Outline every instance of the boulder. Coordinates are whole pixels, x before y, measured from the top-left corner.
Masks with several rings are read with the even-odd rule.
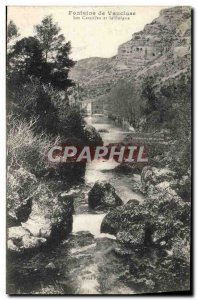
[[[130,247],[136,247],[143,246],[145,241],[145,224],[131,224],[133,225],[129,228],[118,232],[117,237],[117,241],[125,245],[129,244]]]
[[[22,223],[22,227],[26,229],[33,236],[38,237],[42,236],[41,237],[47,238],[50,236],[51,232],[51,223],[50,219],[45,218],[45,216],[33,214],[32,213],[27,221],[28,222]]]
[[[125,227],[127,231],[128,227],[128,226],[132,220],[132,217],[135,221],[139,210],[138,205],[139,207],[139,203],[137,200],[133,199],[134,200],[130,200],[125,204],[120,207],[118,207],[109,212],[104,218],[101,224],[101,233],[107,233],[115,235],[121,230],[125,229]]]
[[[29,194],[29,190],[34,190],[36,185],[36,177],[32,174],[24,169],[25,168],[20,167],[19,169],[13,171],[10,167],[7,176],[7,223],[8,227],[20,225],[21,222],[25,222],[28,218],[31,212],[32,206],[32,202],[33,198]]]
[[[8,250],[11,250],[9,251],[19,253],[27,249],[30,250],[40,247],[44,242],[45,244],[46,240],[45,238],[36,237],[31,235],[29,231],[25,229],[21,226],[17,226],[15,227],[10,227],[8,230]]]
[[[69,234],[72,230],[72,226],[73,218],[72,216],[74,208],[73,205],[73,193],[64,193],[53,199],[43,197],[39,202],[35,201],[33,202],[31,214],[26,222],[22,222],[20,226],[10,227],[8,231],[8,250],[19,253],[27,250],[31,250],[39,247],[47,242],[59,242]]]
[[[84,128],[84,138],[86,143],[90,146],[104,145],[103,144],[103,143],[102,139],[100,135],[93,126],[89,125],[86,125]]]
[[[123,202],[117,194],[116,195],[115,188],[109,183],[103,182],[99,182],[97,181],[94,185],[92,189],[90,191],[88,197],[88,203],[90,208],[93,209],[106,210],[104,209],[114,208],[123,204]]]
[[[55,180],[59,180],[59,179],[63,180],[69,184],[78,183],[80,182],[82,178],[84,178],[86,167],[86,162],[80,163],[72,162],[68,162],[70,163],[59,161],[61,162],[55,163],[50,163],[50,165],[48,169],[48,175],[50,178],[54,178]]]
[[[22,242],[22,246],[20,248],[22,247],[23,250],[29,250],[33,249],[38,248],[47,241],[46,240],[45,238],[40,238],[32,236],[25,235],[24,237],[23,235]]]
[[[143,168],[141,175],[141,184],[142,192],[147,195],[150,196],[158,192],[158,189],[160,192],[167,189],[172,187],[175,181],[175,176],[176,176],[175,172],[172,171],[166,168],[165,169],[161,169],[149,166],[147,166]]]
[[[147,199],[142,203],[138,203],[135,201],[131,200],[126,204],[114,209],[107,214],[104,218],[101,225],[101,233],[107,233],[116,235],[117,241],[123,245],[132,248],[140,247],[155,246],[165,249],[170,249],[173,244],[173,237],[177,235],[181,237],[183,233],[189,237],[190,215],[190,204],[181,200],[182,199],[167,192],[163,197],[154,197]]]
[[[114,235],[116,235],[120,227],[121,217],[120,213],[121,213],[122,210],[120,210],[120,207],[109,212],[104,218],[101,224],[101,230],[100,228],[101,233],[106,233]]]

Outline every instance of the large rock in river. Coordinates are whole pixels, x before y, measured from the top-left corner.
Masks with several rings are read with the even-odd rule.
[[[96,209],[103,210],[110,208],[114,208],[123,204],[123,202],[117,194],[116,195],[115,189],[110,183],[102,182],[97,181],[92,188],[89,193],[88,198],[89,207],[92,209]]]
[[[103,220],[101,226],[101,233],[107,233],[116,235],[117,241],[124,245],[134,248],[142,247],[142,249],[150,245],[169,249],[173,246],[175,236],[183,236],[183,231],[189,240],[190,212],[190,204],[185,202],[176,196],[171,195],[171,197],[166,196],[164,197],[146,199],[143,203],[136,204],[137,202],[131,200],[120,207],[114,209],[107,214]]]
[[[84,125],[84,139],[86,143],[90,146],[104,145],[103,144],[103,143],[102,139],[100,135],[94,127],[90,125],[86,125],[85,127]]]
[[[132,200],[130,200],[125,204],[110,211],[104,218],[101,224],[101,233],[106,233],[114,235],[116,235],[122,227],[127,226],[132,214],[136,213],[136,210],[138,213],[139,208],[138,210],[139,201],[138,201],[134,199]],[[124,221],[123,219],[124,217]]]

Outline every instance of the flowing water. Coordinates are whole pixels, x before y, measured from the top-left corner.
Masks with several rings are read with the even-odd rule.
[[[116,256],[112,250],[116,245],[116,240],[115,236],[100,233],[100,227],[105,214],[89,210],[88,205],[88,192],[97,180],[111,183],[115,187],[116,191],[125,204],[129,199],[136,199],[143,202],[143,195],[134,193],[132,189],[133,184],[140,180],[140,175],[134,174],[126,174],[118,173],[113,170],[119,163],[111,161],[102,161],[93,161],[87,165],[84,184],[72,187],[78,194],[75,200],[75,213],[73,217],[73,230],[69,237],[59,245],[48,250],[43,253],[36,254],[33,258],[29,258],[24,264],[24,258],[17,262],[20,265],[23,278],[21,283],[21,275],[19,270],[17,277],[18,283],[15,277],[15,289],[19,292],[25,293],[72,294],[132,294],[133,290],[130,288],[119,279],[119,274],[125,271],[126,265],[124,259]],[[112,141],[117,142],[121,141],[123,129],[114,125],[112,121],[101,115],[95,115],[86,118],[86,122],[99,130],[105,145]],[[28,273],[24,276],[24,270]],[[25,276],[28,276],[26,283]]]
[[[129,199],[136,199],[143,202],[143,196],[132,191],[132,182],[140,181],[140,175],[136,174],[125,175],[120,173],[114,172],[114,168],[120,164],[116,162],[109,160],[110,161],[102,160],[97,160],[91,162],[87,164],[85,178],[85,185],[83,188],[86,201],[87,199],[87,193],[97,180],[111,183],[115,188],[117,193],[125,204]],[[105,214],[96,215],[89,212],[88,207],[87,201],[81,202],[81,201],[76,204],[76,209],[78,213],[74,218],[73,228],[76,233],[79,230],[87,230],[96,236],[100,231],[100,226]],[[87,124],[94,126],[97,131],[99,131],[105,145],[109,144],[109,143],[122,141],[122,135],[123,129],[114,125],[112,121],[105,116],[101,115],[94,115],[86,118],[85,120]],[[82,208],[82,213],[79,212]],[[85,215],[87,212],[88,216]]]

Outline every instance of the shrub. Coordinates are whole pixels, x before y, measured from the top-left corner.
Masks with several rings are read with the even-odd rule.
[[[18,118],[23,119],[27,122],[31,119],[36,119],[37,121],[34,127],[35,132],[40,132],[44,131],[48,134],[52,134],[57,135],[58,131],[59,122],[57,108],[56,108],[52,97],[50,91],[50,87],[41,83],[38,79],[34,78],[29,78],[23,83],[20,77],[8,81],[7,91],[9,99],[7,106],[8,114],[12,114]]]
[[[8,151],[7,158],[7,164],[9,168],[18,170],[21,167],[32,173],[36,175],[42,174],[47,168],[47,155],[46,157],[48,151],[52,145],[57,143],[58,137],[54,142],[50,142],[50,137],[48,137],[44,134],[35,134],[33,130],[36,124],[37,120],[32,120],[29,122],[22,120],[18,120],[12,116],[8,116],[8,122],[7,147]]]

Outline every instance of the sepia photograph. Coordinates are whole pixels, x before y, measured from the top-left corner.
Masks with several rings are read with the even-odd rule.
[[[192,246],[192,105],[192,6],[20,6],[8,5],[6,11],[6,151],[6,293],[10,295],[117,295],[121,296],[142,295],[191,294],[192,290]]]

